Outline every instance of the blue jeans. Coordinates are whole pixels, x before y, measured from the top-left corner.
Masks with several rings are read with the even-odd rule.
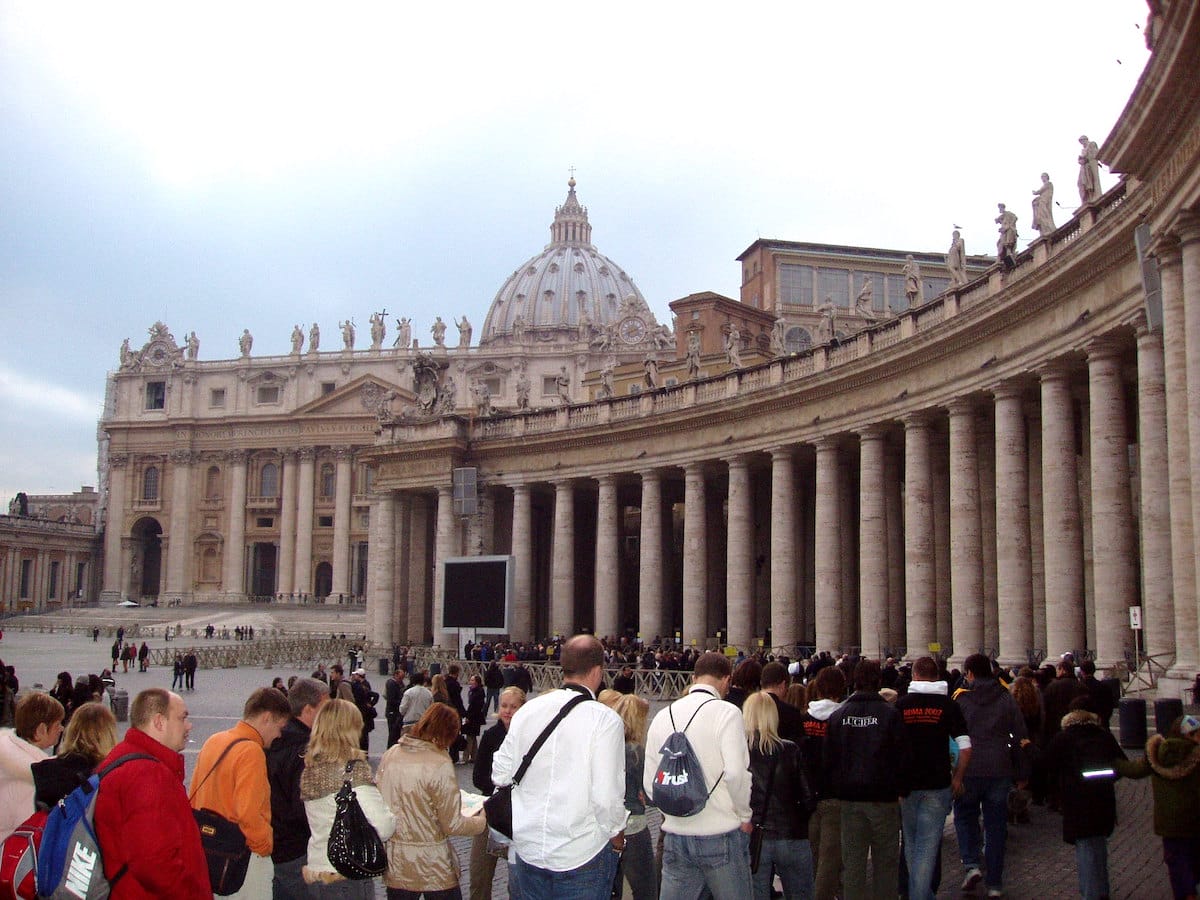
[[[283,863],[274,863],[274,872],[272,886],[272,900],[304,900],[308,895],[306,884],[303,880],[301,871],[307,861],[307,855],[302,855],[296,859]]]
[[[751,895],[752,885],[749,863],[749,835],[738,828],[726,833],[703,837],[665,833],[660,900],[699,900],[706,888],[715,900],[742,900]]]
[[[509,879],[515,878],[521,897],[525,900],[609,900],[615,878],[619,856],[608,841],[590,861],[574,869],[558,872],[534,866],[522,860],[510,850]]]
[[[653,846],[649,827],[626,837],[625,848],[620,861],[615,890],[620,890],[622,886],[622,878],[628,881],[634,900],[653,900],[658,896],[657,877]]]
[[[986,884],[989,889],[1003,888],[1003,870],[1007,829],[1007,798],[1012,785],[1011,777],[990,777],[966,776],[962,795],[953,802],[956,833],[964,868],[980,867],[981,843],[983,843]],[[984,821],[982,835],[980,828],[980,812]]]
[[[814,867],[810,841],[806,839],[785,839],[773,840],[768,837],[763,840],[758,870],[752,874],[755,900],[770,900],[775,872],[779,874],[782,884],[785,900],[812,900],[814,893]]]
[[[1075,854],[1077,866],[1080,893],[1083,900],[1099,900],[1103,897],[1107,898],[1110,894],[1107,861],[1107,839],[1104,835],[1082,838],[1077,838],[1075,842]]]
[[[487,688],[485,698],[485,712],[490,707],[493,712],[497,712],[500,692],[500,688]]]
[[[901,800],[901,815],[904,840],[904,854],[908,872],[908,900],[933,900],[934,894],[932,887],[934,867],[940,850],[941,838],[953,798],[951,788],[915,790]]]

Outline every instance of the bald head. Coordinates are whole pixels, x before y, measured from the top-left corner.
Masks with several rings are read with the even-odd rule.
[[[563,671],[564,681],[582,684],[595,691],[603,679],[604,654],[601,642],[592,635],[583,634],[572,637],[563,646],[560,653],[560,663]]]

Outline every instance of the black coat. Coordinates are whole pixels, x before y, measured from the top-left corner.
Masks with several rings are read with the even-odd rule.
[[[908,770],[908,743],[901,713],[874,691],[857,691],[830,717],[827,735],[823,745],[823,766],[832,796],[840,800],[879,802],[896,802],[902,793],[907,793],[902,775]]]
[[[79,753],[71,753],[61,756],[53,757],[33,763],[31,767],[35,789],[35,808],[51,808],[86,781],[95,768],[91,760]]]
[[[780,748],[771,754],[765,754],[752,745],[750,752],[750,770],[752,777],[751,805],[754,823],[762,823],[767,840],[791,839],[798,840],[808,839],[808,821],[817,801],[809,786],[802,754],[796,743],[784,739]],[[767,796],[768,783],[772,789]],[[771,770],[773,765],[774,769],[773,780]]]
[[[779,718],[779,737],[802,746],[804,739],[804,711],[782,700],[773,694],[769,694],[776,705]]]
[[[310,832],[304,805],[300,795],[300,778],[305,764],[304,755],[310,736],[310,727],[293,717],[285,726],[281,735],[265,753],[271,796],[271,821],[274,841],[272,855],[273,861],[279,863],[291,861],[306,855]]]
[[[463,735],[478,736],[482,727],[486,722],[487,715],[486,708],[486,697],[484,688],[472,686],[468,690],[468,702],[465,719],[462,729]]]
[[[495,790],[491,775],[493,756],[505,739],[507,730],[503,723],[498,721],[484,732],[478,744],[472,776],[472,781],[475,787],[485,796],[490,796]]]
[[[1111,836],[1116,824],[1115,777],[1083,777],[1083,770],[1101,770],[1126,757],[1111,732],[1102,727],[1094,714],[1077,709],[1064,717],[1062,730],[1053,738],[1041,757],[1041,764],[1057,779],[1060,789],[1064,841],[1074,844],[1077,838]]]

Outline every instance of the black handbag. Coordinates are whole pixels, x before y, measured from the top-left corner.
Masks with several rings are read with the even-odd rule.
[[[489,827],[510,839],[513,837],[512,807],[512,789],[521,781],[534,757],[551,733],[568,713],[582,702],[592,698],[588,695],[581,694],[568,701],[544,729],[525,755],[510,784],[496,787],[495,792],[485,800],[483,806]]]
[[[772,793],[774,779],[781,749],[776,751],[776,753],[772,763],[764,797],[763,813],[752,817],[753,829],[750,836],[749,851],[751,873],[757,873],[759,866],[764,836],[764,828],[763,824]]]
[[[250,851],[240,827],[215,811],[206,808],[193,811],[199,832],[208,867],[210,884],[214,894],[225,895],[236,893],[243,885],[249,865]],[[239,738],[228,745],[208,772],[192,792],[192,798],[216,769],[234,745],[249,739]]]
[[[350,774],[354,765],[362,760],[350,760],[346,765],[343,785],[335,797],[336,810],[327,845],[327,856],[338,873],[351,880],[363,880],[376,877],[386,872],[388,865],[386,850],[374,827],[365,816],[351,785]]]

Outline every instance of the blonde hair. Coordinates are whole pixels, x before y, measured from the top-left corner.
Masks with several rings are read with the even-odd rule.
[[[779,722],[778,710],[772,697],[764,691],[758,691],[748,696],[743,704],[742,710],[749,746],[764,754],[774,753],[783,744],[778,734]]]
[[[341,762],[366,757],[359,745],[363,722],[361,713],[353,703],[339,699],[332,699],[321,707],[314,721],[306,753],[306,763]]]
[[[644,744],[645,740],[647,716],[649,708],[649,703],[633,694],[620,694],[611,706],[622,719],[625,729],[625,739],[626,743]]]
[[[599,692],[596,699],[602,704],[611,708],[615,708],[616,701],[623,695],[619,692],[609,688],[605,688]]]
[[[500,691],[499,697],[502,701],[506,697],[514,697],[519,701],[519,705],[524,705],[527,699],[525,691],[521,688],[517,686],[509,686]]]
[[[449,701],[449,695],[445,677],[440,674],[432,676],[430,685],[432,694],[435,700],[444,701]]]
[[[105,758],[117,743],[117,725],[115,716],[106,704],[93,701],[80,705],[74,712],[67,726],[60,749],[60,755],[76,753],[88,758],[94,767]]]

